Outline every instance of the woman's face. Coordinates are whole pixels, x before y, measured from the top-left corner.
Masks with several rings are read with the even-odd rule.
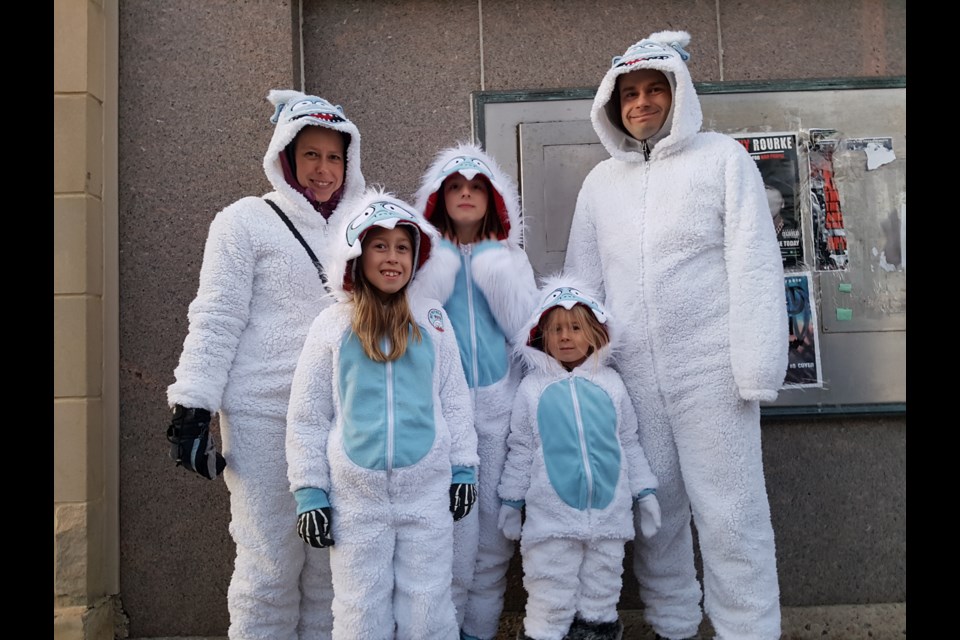
[[[414,247],[409,233],[401,224],[393,229],[373,226],[364,236],[361,260],[361,268],[365,279],[384,298],[400,291],[411,279],[413,267],[413,253]]]
[[[317,202],[327,202],[343,183],[345,168],[345,153],[343,137],[339,132],[320,126],[311,126],[302,129],[296,140],[294,151],[296,167],[296,178],[301,187],[308,191]]]

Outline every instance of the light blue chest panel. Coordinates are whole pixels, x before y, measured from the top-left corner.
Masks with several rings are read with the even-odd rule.
[[[552,486],[564,503],[576,509],[605,508],[613,498],[620,472],[621,452],[617,435],[616,409],[608,394],[600,387],[581,377],[571,377],[556,382],[548,386],[541,395],[537,409],[537,421],[547,473]]]
[[[490,386],[503,378],[508,372],[508,352],[507,341],[492,313],[485,297],[471,278],[471,256],[460,253],[461,267],[457,274],[453,292],[444,306],[456,334],[463,367],[468,386],[472,388]]]
[[[374,362],[367,357],[356,335],[348,330],[341,344],[339,370],[340,399],[343,415],[343,441],[346,454],[355,464],[368,469],[387,470],[414,465],[424,457],[431,448],[435,439],[433,391],[433,374],[436,356],[429,332],[421,327],[422,342],[417,342],[411,335],[405,354],[396,361],[384,363]]]

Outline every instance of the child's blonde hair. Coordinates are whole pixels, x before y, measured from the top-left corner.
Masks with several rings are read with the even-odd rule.
[[[590,348],[588,356],[596,354],[599,349],[609,343],[609,336],[604,325],[599,322],[593,312],[583,304],[576,304],[569,310],[559,306],[553,307],[543,314],[538,324],[540,344],[536,346],[552,357],[557,358],[548,348],[548,341],[552,324],[556,322],[556,312],[559,308],[573,315],[573,321],[580,324]]]
[[[408,341],[411,337],[418,343],[423,339],[409,306],[406,293],[409,282],[402,289],[383,300],[378,291],[366,280],[359,257],[356,261],[356,273],[354,281],[352,297],[354,308],[352,327],[368,357],[375,362],[395,361],[403,356],[407,349]],[[416,242],[414,235],[417,231],[408,225],[399,225],[410,237],[411,242]],[[384,337],[389,341],[390,351],[385,354],[382,346]],[[362,246],[365,251],[368,236],[369,235],[362,240]]]

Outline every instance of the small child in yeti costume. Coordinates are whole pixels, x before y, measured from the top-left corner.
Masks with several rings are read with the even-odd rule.
[[[528,368],[513,407],[507,459],[498,491],[502,501],[499,523],[508,539],[520,539],[527,602],[523,638],[538,640],[584,639],[619,640],[623,630],[616,611],[621,589],[625,542],[634,537],[632,504],[636,498],[642,536],[654,536],[660,524],[657,483],[639,443],[635,411],[619,375],[610,367],[612,334],[607,314],[591,294],[572,277],[556,276],[548,278],[541,289],[542,301],[516,341]],[[525,506],[526,518],[521,529],[520,508]]]
[[[408,284],[430,254],[436,231],[414,213],[409,205],[377,189],[348,205],[351,216],[337,238],[340,257],[330,261],[331,284],[339,301],[315,318],[294,375],[288,419],[287,450],[290,485],[298,504],[298,532],[311,546],[329,547],[334,589],[334,640],[455,640],[460,636],[450,589],[452,579],[453,521],[468,514],[476,497],[477,445],[470,399],[460,361],[454,330],[439,301],[408,295]]]
[[[295,365],[312,319],[329,303],[327,291],[308,253],[265,199],[278,205],[324,265],[327,261],[326,242],[331,229],[339,226],[342,215],[337,203],[362,192],[365,187],[360,165],[360,133],[339,107],[321,98],[294,91],[273,90],[268,97],[275,109],[272,121],[277,124],[263,161],[264,171],[274,190],[263,197],[245,197],[219,212],[211,223],[204,251],[198,293],[188,309],[189,328],[173,383],[166,392],[175,416],[168,430],[174,460],[210,480],[222,471],[230,494],[230,532],[236,545],[236,561],[228,592],[231,640],[314,640],[330,637],[332,592],[327,552],[306,549],[288,523],[297,511],[286,476],[285,443],[287,402]],[[220,456],[208,434],[210,414],[219,412],[224,456]]]
[[[443,303],[458,337],[461,360],[474,403],[480,463],[477,514],[459,521],[455,528],[454,600],[465,640],[490,640],[496,636],[506,587],[506,575],[515,545],[504,537],[496,525],[500,503],[496,491],[506,454],[506,439],[509,428],[509,411],[520,377],[519,363],[512,357],[510,341],[527,318],[536,292],[533,270],[521,245],[522,230],[519,199],[515,185],[493,158],[476,145],[462,143],[440,151],[424,175],[416,197],[416,207],[444,236],[414,287]]]
[[[687,32],[659,32],[633,45],[615,59],[598,87],[591,111],[592,124],[611,158],[598,164],[585,179],[576,204],[564,268],[601,287],[607,309],[631,331],[624,333],[616,362],[638,414],[641,442],[658,481],[664,523],[658,536],[636,539],[634,567],[647,620],[660,637],[675,639],[695,636],[702,618],[691,531],[691,512],[697,528],[704,573],[704,606],[721,640],[777,640],[781,635],[779,596],[774,539],[762,465],[759,402],[775,400],[784,380],[787,361],[787,329],[782,263],[761,177],[753,159],[733,137],[701,130],[702,112],[686,62]]]

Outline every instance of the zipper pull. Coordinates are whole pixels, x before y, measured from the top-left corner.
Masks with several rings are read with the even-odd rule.
[[[650,157],[650,152],[647,140],[641,140],[641,146],[644,156],[645,160],[649,161]]]

